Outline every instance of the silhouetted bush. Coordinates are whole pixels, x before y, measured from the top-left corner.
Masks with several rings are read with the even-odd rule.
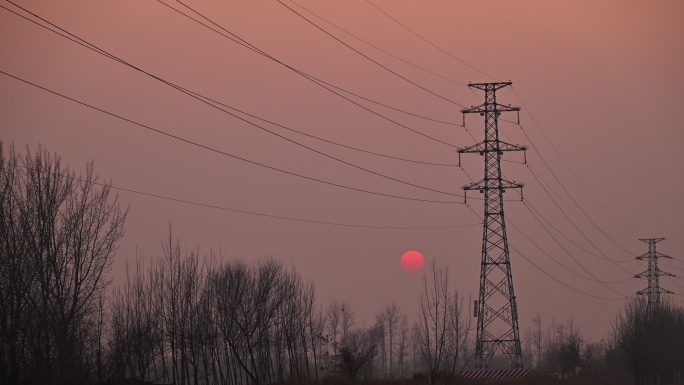
[[[618,316],[614,327],[615,343],[612,354],[613,359],[626,363],[633,374],[635,383],[640,384],[668,384],[676,380],[681,380],[684,373],[684,311],[667,301],[649,305],[645,298],[639,298],[628,302],[624,311]]]

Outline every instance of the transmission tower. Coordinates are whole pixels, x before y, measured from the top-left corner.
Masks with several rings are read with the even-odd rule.
[[[648,259],[648,270],[634,276],[636,278],[647,278],[648,284],[646,289],[637,292],[638,295],[646,295],[648,298],[648,308],[649,310],[660,303],[660,294],[673,294],[672,292],[662,288],[659,285],[659,276],[666,276],[675,277],[674,275],[659,269],[657,262],[658,258],[672,258],[656,251],[656,244],[666,238],[650,238],[646,239],[640,239],[640,241],[648,243],[649,247],[648,252],[636,258],[638,260]]]
[[[502,112],[519,112],[520,108],[496,103],[496,91],[512,84],[511,82],[469,84],[469,87],[485,91],[484,104],[462,110],[462,114],[477,113],[484,117],[485,127],[484,141],[458,150],[460,164],[460,153],[477,153],[484,156],[484,179],[472,183],[464,188],[466,195],[468,190],[477,190],[484,195],[484,215],[479,299],[475,304],[475,311],[477,318],[476,357],[476,368],[480,370],[486,369],[497,352],[506,356],[512,369],[522,369],[521,346],[520,342],[516,298],[514,294],[509,254],[509,249],[504,218],[503,195],[506,189],[520,189],[522,198],[522,185],[502,178],[501,157],[504,151],[525,151],[526,147],[510,144],[499,139],[498,118]]]

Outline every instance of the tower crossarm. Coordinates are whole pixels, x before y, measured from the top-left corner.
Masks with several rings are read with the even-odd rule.
[[[649,271],[647,270],[648,271],[644,271],[635,275],[634,274],[634,278],[641,279],[643,277],[647,277],[649,275]]]
[[[642,260],[652,258],[656,259],[658,258],[662,258],[671,259],[673,258],[669,256],[658,252],[653,252],[651,253],[649,252],[636,257],[637,260]]]
[[[654,252],[653,255],[654,258],[662,258],[671,259],[673,258],[669,256],[661,253],[659,252]]]
[[[637,295],[641,295],[658,294],[674,294],[674,292],[668,290],[661,287],[659,287],[657,291],[653,291],[648,289],[649,288],[642,290],[636,292]]]
[[[475,182],[462,188],[465,190],[479,190],[482,192],[492,189],[498,189],[502,190],[518,188],[523,188],[523,185],[514,181],[509,181],[505,179],[501,178],[502,179],[485,179]]]
[[[458,149],[458,154],[467,153],[478,153],[483,155],[488,152],[492,152],[499,151],[497,152],[520,151],[526,151],[528,147],[518,145],[510,144],[506,142],[502,141],[498,141],[498,149],[492,149],[487,146],[487,141],[483,141],[473,145]]]
[[[641,279],[639,278],[650,277],[663,277],[661,276],[677,278],[676,277],[676,275],[670,273],[659,269],[655,269],[657,270],[650,270],[644,271],[638,274],[634,275],[634,278]]]
[[[508,81],[507,82],[503,82],[481,83],[469,83],[468,86],[474,88],[480,89],[485,91],[489,89],[495,91],[504,87],[512,85],[512,81]]]
[[[664,271],[658,269],[656,272],[658,276],[662,276],[676,278],[676,275],[672,274],[668,272]]]
[[[463,114],[474,113],[478,113],[483,115],[486,113],[495,112],[493,113],[508,112],[520,112],[520,107],[511,106],[498,103],[495,102],[491,103],[486,102],[477,106],[472,106],[469,108],[462,109],[461,111]]]

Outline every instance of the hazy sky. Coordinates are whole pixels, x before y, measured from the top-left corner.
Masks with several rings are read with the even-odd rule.
[[[17,4],[80,38],[153,75],[257,117],[345,146],[410,160],[451,165],[422,164],[376,156],[325,142],[237,113],[281,137],[222,112],[155,79],[57,35],[7,11],[37,19],[4,0],[0,12],[0,70],[133,121],[223,153],[208,150],[102,113],[0,74],[0,138],[19,147],[44,145],[79,172],[90,158],[101,176],[119,187],[214,206],[314,221],[381,227],[439,227],[434,229],[380,229],[326,225],[255,216],[176,202],[120,191],[120,201],[131,209],[112,273],[119,275],[138,249],[146,259],[158,256],[170,220],[184,245],[251,261],[273,255],[314,281],[322,302],[335,298],[349,302],[360,320],[370,321],[383,306],[394,301],[412,318],[415,313],[421,274],[404,272],[398,263],[403,252],[413,248],[451,268],[452,283],[463,295],[477,295],[481,255],[482,203],[476,191],[464,206],[461,197],[428,191],[373,174],[335,159],[415,185],[459,195],[470,180],[483,178],[482,156],[464,155],[462,172],[455,149],[483,139],[483,118],[468,114],[465,128],[400,113],[338,90],[341,95],[406,127],[400,126],[330,92],[284,66],[235,43],[169,8],[193,14],[175,1],[109,1],[21,1]],[[523,107],[518,127],[515,114],[502,115],[501,130],[504,140],[529,146],[526,167],[519,153],[507,153],[502,167],[507,178],[525,183],[523,204],[515,191],[508,192],[505,207],[521,330],[528,327],[537,311],[547,320],[573,317],[589,341],[603,339],[618,308],[647,282],[629,279],[647,266],[632,259],[648,250],[639,237],[667,237],[657,248],[676,259],[661,262],[662,269],[684,276],[684,179],[682,173],[684,78],[684,4],[680,1],[419,1],[371,0],[375,5],[450,55],[443,53],[389,18],[367,1],[282,1],[379,65],[344,46],[276,1],[189,1],[185,3],[225,29],[213,28],[224,35],[234,34],[280,62],[373,101],[436,120],[461,124],[461,107],[480,103],[482,95],[464,84],[510,79],[514,86],[498,93],[499,102]],[[434,202],[394,198],[320,183],[312,178],[347,187]],[[684,281],[667,278],[661,286],[684,294]],[[384,53],[325,22],[298,5],[388,53]],[[227,154],[310,178],[306,179],[234,158]]]

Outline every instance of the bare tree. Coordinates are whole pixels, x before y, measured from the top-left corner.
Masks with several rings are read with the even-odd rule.
[[[582,367],[582,361],[580,355],[583,341],[579,331],[574,324],[574,318],[572,317],[566,321],[567,325],[564,327],[558,327],[561,332],[559,337],[560,345],[558,351],[558,360],[561,372],[565,376],[572,375],[576,367]]]
[[[635,384],[667,384],[680,380],[684,377],[684,309],[677,307],[670,301],[661,299],[660,304],[649,306],[645,298],[641,297],[630,301],[625,305],[625,309],[617,316],[614,326],[615,344],[614,348],[621,352],[628,367],[632,372]]]
[[[370,376],[370,366],[378,351],[378,347],[382,342],[381,328],[377,325],[366,329],[363,328],[349,331],[345,340],[338,353],[337,368],[342,374],[355,378],[364,372],[366,378]]]
[[[126,267],[126,280],[122,288],[116,288],[113,292],[111,308],[112,319],[110,352],[112,359],[116,360],[117,376],[122,377],[129,376],[136,377],[142,381],[147,377],[149,367],[152,365],[157,342],[156,330],[154,326],[158,321],[156,314],[153,310],[150,295],[152,288],[147,281],[141,258],[137,255],[134,276],[131,277],[128,263]]]
[[[341,305],[337,299],[333,298],[333,299],[327,308],[327,325],[326,329],[327,329],[328,342],[332,348],[332,352],[328,351],[329,360],[331,359],[330,357],[334,356],[338,350],[340,340],[338,336],[340,332],[341,314]]]
[[[536,360],[535,365],[538,369],[540,367],[542,360],[542,351],[543,343],[542,341],[543,337],[542,320],[541,316],[538,312],[533,320],[534,331],[533,332],[534,345],[536,356]]]
[[[122,210],[109,184],[99,182],[92,162],[87,163],[84,174],[78,174],[63,166],[59,157],[51,154],[41,147],[34,153],[27,149],[23,156],[17,154],[12,145],[5,157],[4,146],[0,142],[0,180],[3,184],[0,195],[1,218],[0,227],[2,289],[0,309],[0,331],[3,341],[0,357],[8,369],[0,372],[10,382],[56,379],[64,383],[82,383],[90,380],[93,369],[82,354],[84,342],[96,340],[83,334],[85,324],[96,325],[100,295],[108,283],[105,277],[116,251],[118,242],[123,236],[127,210]],[[7,325],[18,321],[25,325],[12,324],[10,329]]]
[[[428,370],[430,384],[436,384],[440,373],[448,370],[452,375],[456,370],[461,353],[466,350],[467,337],[471,328],[470,322],[463,324],[463,298],[459,296],[457,292],[451,293],[449,286],[449,275],[448,266],[441,267],[433,260],[428,273],[423,276],[423,289],[419,296],[417,320],[414,328],[417,347],[420,355]]]
[[[409,324],[408,320],[406,316],[401,318],[399,325],[399,336],[397,350],[397,374],[399,378],[404,378],[408,372],[407,367],[407,363],[409,356],[409,349],[411,345]]]
[[[400,310],[396,304],[394,303],[386,306],[380,314],[376,318],[376,322],[382,326],[383,342],[381,346],[381,351],[385,351],[387,352],[383,360],[383,367],[387,369],[387,374],[389,378],[394,378],[396,374],[395,353],[397,349],[397,341],[400,332],[401,322],[406,318],[405,315],[401,314]]]
[[[352,309],[350,305],[345,302],[342,302],[340,312],[341,310],[341,333],[342,331],[341,341],[343,345],[348,344],[347,340],[352,329],[356,324],[355,313]]]
[[[465,309],[471,310],[465,303],[465,298],[455,291],[450,298],[448,309],[449,313],[447,323],[447,340],[445,360],[445,371],[448,371],[450,382],[454,379],[455,375],[469,363],[471,357],[467,355],[467,344],[473,327],[472,322],[473,317],[469,310],[466,315]],[[470,298],[468,303],[473,302]]]

